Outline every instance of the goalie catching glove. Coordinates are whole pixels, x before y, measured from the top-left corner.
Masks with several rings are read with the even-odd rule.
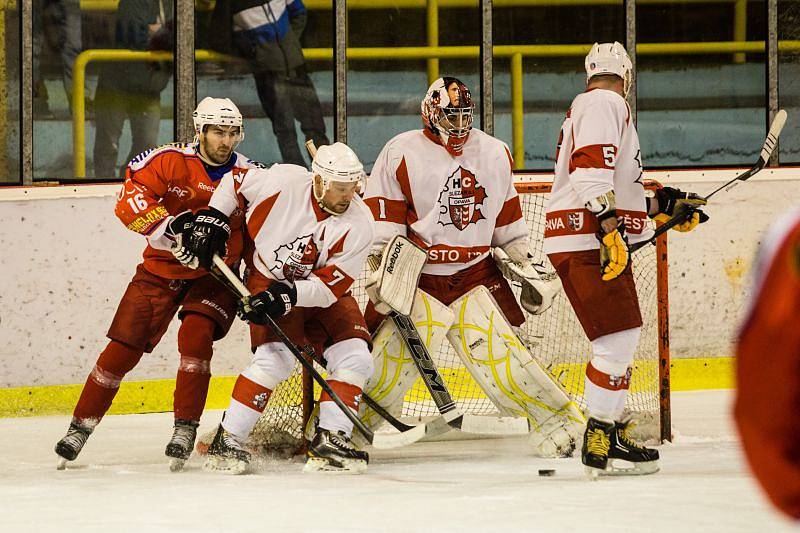
[[[242,320],[261,325],[266,325],[265,317],[268,316],[273,319],[277,319],[289,313],[297,301],[297,289],[293,286],[288,286],[282,283],[278,282],[272,284],[268,289],[255,295],[245,297],[240,300],[238,305],[237,314]]]
[[[520,283],[522,289],[520,297],[520,304],[528,312],[535,315],[545,312],[552,304],[555,297],[560,291],[562,287],[556,272],[547,270],[543,264],[534,263],[532,255],[528,251],[527,239],[522,238],[512,241],[501,248],[493,248],[493,257],[504,277],[510,281]]]
[[[655,191],[655,195],[652,199],[648,199],[648,213],[650,205],[653,201],[657,201],[657,212],[651,217],[659,222],[665,223],[674,217],[683,214],[685,210],[692,210],[691,214],[686,221],[676,225],[671,228],[681,232],[687,232],[692,230],[698,225],[707,221],[710,217],[698,208],[705,205],[708,202],[702,197],[694,193],[687,193],[675,188],[669,187],[664,187]]]

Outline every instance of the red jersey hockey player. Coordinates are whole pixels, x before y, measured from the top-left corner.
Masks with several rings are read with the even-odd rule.
[[[204,209],[224,175],[253,168],[256,164],[233,150],[244,135],[241,114],[230,99],[204,98],[193,114],[196,136],[195,143],[166,145],[143,153],[129,163],[115,209],[116,216],[131,230],[143,235],[147,240],[143,263],[139,265],[119,305],[107,335],[111,339],[90,373],[74,411],[67,435],[56,444],[55,451],[63,460],[74,460],[110,406],[125,375],[136,366],[143,354],[151,352],[163,335],[176,312],[182,321],[178,334],[179,363],[174,398],[175,427],[173,436],[166,448],[173,469],[179,469],[191,452],[208,390],[213,341],[223,337],[231,325],[236,308],[236,300],[208,273],[183,266],[170,250],[190,226],[193,211]],[[227,261],[232,264],[239,260],[243,244],[242,230],[243,214],[239,209],[230,220],[232,236],[228,244]]]
[[[800,458],[796,452],[800,429],[796,414],[800,392],[800,326],[800,209],[781,218],[765,235],[755,265],[755,284],[749,309],[740,331],[737,348],[737,392],[735,415],[746,457],[756,477],[774,504],[783,512],[795,519],[800,519]]]
[[[357,193],[364,185],[363,166],[350,148],[341,143],[320,147],[313,160],[311,172],[300,166],[284,164],[227,176],[209,203],[213,215],[196,221],[187,246],[205,268],[210,267],[214,253],[220,252],[227,237],[225,222],[241,203],[245,205],[247,230],[255,245],[253,268],[249,271],[247,285],[253,296],[242,300],[240,315],[250,321],[253,360],[237,379],[229,407],[208,450],[206,469],[238,473],[245,472],[250,455],[242,447],[264,409],[273,390],[293,372],[296,360],[287,347],[264,324],[263,315],[271,315],[294,343],[302,346],[309,342],[322,347],[331,387],[351,409],[357,412],[361,391],[373,368],[369,347],[369,337],[363,316],[349,290],[363,267],[373,236],[371,215]],[[355,449],[350,440],[353,424],[325,393],[320,397],[318,430],[309,448],[306,470],[362,470],[366,468],[368,454]]]
[[[701,198],[667,187],[659,190],[653,198],[646,198],[642,177],[641,154],[637,135],[626,98],[632,79],[632,64],[623,46],[615,42],[594,45],[585,60],[588,90],[575,98],[562,126],[557,149],[554,182],[547,209],[544,248],[561,279],[564,290],[592,346],[593,356],[587,365],[584,391],[589,418],[583,441],[582,460],[589,473],[652,473],[658,470],[658,452],[638,445],[630,439],[621,420],[631,376],[631,365],[639,338],[642,320],[626,243],[633,243],[648,239],[653,234],[646,218],[668,219],[682,201],[696,207],[705,203]],[[689,221],[674,228],[680,231],[689,231],[708,217],[698,210]],[[634,464],[632,469],[615,469],[608,459],[620,459]]]
[[[531,421],[533,445],[542,456],[571,455],[584,418],[561,389],[533,359],[512,328],[525,322],[523,311],[491,253],[502,254],[501,266],[517,273],[523,285],[521,303],[531,314],[546,311],[558,289],[556,280],[548,281],[534,265],[528,247],[528,231],[512,176],[512,160],[506,144],[472,126],[474,107],[468,88],[456,78],[444,77],[431,84],[421,105],[424,128],[401,133],[387,143],[376,160],[364,198],[375,219],[374,255],[381,255],[392,238],[400,234],[427,251],[427,262],[422,269],[417,297],[410,316],[417,325],[421,320],[415,314],[425,308],[437,309],[433,322],[446,325],[439,334],[420,332],[435,360],[439,347],[435,335],[446,336],[470,372],[501,413],[507,416],[526,416]],[[376,311],[387,304],[377,296],[375,275],[367,286],[371,301],[365,314],[378,348],[376,367],[381,374],[399,352],[381,346],[380,339],[386,338],[385,327],[391,328]],[[403,400],[397,382],[382,384],[379,375],[370,381],[370,387],[392,387],[394,392],[381,398]],[[499,358],[505,368],[495,368]],[[395,375],[407,374],[401,367]],[[458,317],[456,326],[448,327]]]

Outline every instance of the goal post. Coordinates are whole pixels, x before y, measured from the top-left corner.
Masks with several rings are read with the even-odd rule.
[[[667,233],[659,237],[655,246],[646,246],[633,254],[632,265],[644,322],[640,342],[635,355],[631,387],[626,405],[626,412],[636,423],[633,430],[636,437],[650,443],[671,440],[668,277]],[[591,356],[591,346],[563,292],[555,300],[552,307],[541,315],[526,314],[526,322],[518,333],[533,355],[564,387],[581,409],[586,407],[583,392],[585,366]],[[311,409],[313,387],[307,376],[303,376],[299,364],[295,375],[276,389],[251,437],[251,443],[267,452],[287,455],[303,448],[302,434]],[[462,412],[490,417],[500,417],[498,411],[473,379],[448,342],[444,340],[438,351],[431,353],[452,395]],[[537,175],[515,174],[515,181],[530,234],[530,247],[536,261],[548,262],[542,248],[547,197],[552,185]],[[406,421],[421,420],[439,414],[422,381],[418,379],[405,395],[400,417]],[[367,268],[354,285],[352,292],[363,309],[368,300],[364,291]],[[662,187],[657,181],[645,180],[645,188],[651,191]]]

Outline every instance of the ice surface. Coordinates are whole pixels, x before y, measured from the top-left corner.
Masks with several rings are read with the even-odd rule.
[[[68,417],[0,419],[3,446],[0,461],[0,531],[110,531],[221,532],[238,531],[391,532],[544,531],[788,531],[794,528],[772,510],[745,467],[729,417],[730,391],[707,391],[673,394],[673,422],[678,435],[674,444],[662,446],[661,473],[637,478],[608,478],[592,483],[585,478],[579,459],[545,460],[531,457],[524,438],[496,440],[420,443],[404,449],[373,451],[369,471],[361,476],[303,475],[301,462],[268,462],[253,475],[228,477],[201,471],[199,459],[192,457],[183,473],[171,474],[162,451],[171,434],[171,414],[108,416],[90,439],[80,458],[64,471],[57,471],[53,446],[66,430]],[[200,432],[207,430],[219,420],[220,412],[207,412]],[[556,469],[555,477],[538,477],[538,469]]]

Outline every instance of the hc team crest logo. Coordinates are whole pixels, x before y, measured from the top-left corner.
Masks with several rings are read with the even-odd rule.
[[[572,231],[576,232],[580,231],[583,227],[584,223],[584,212],[575,212],[568,214],[567,222],[569,227]]]
[[[311,235],[296,238],[292,243],[281,245],[275,252],[275,265],[269,270],[277,280],[293,282],[298,279],[306,279],[313,268],[319,255],[319,250]]]
[[[445,187],[439,198],[440,210],[438,222],[444,226],[453,225],[460,230],[464,230],[469,225],[485,218],[482,212],[483,203],[487,196],[485,188],[480,185],[475,174],[459,166],[454,173],[448,177]]]

